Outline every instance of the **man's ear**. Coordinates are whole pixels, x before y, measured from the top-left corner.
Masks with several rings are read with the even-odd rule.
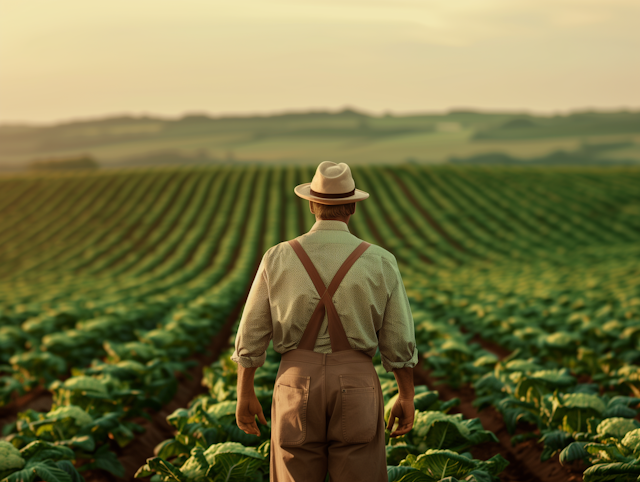
[[[312,214],[315,214],[312,207],[312,203],[313,202],[309,201],[309,209]]]

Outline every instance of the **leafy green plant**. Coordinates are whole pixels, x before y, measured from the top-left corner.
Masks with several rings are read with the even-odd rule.
[[[206,449],[200,446],[195,447],[191,450],[187,459],[178,467],[160,457],[150,458],[135,474],[136,479],[154,475],[151,480],[164,481],[173,481],[178,480],[182,482],[201,481],[223,482],[246,482],[263,481],[267,476],[269,464],[268,455],[263,453],[267,442],[257,449],[246,447],[239,443],[233,442],[211,444]]]
[[[411,454],[399,464],[399,469],[388,468],[389,482],[430,482],[463,480],[480,482],[487,481],[498,481],[497,475],[509,464],[501,455],[497,455],[486,461],[479,461],[465,455],[450,450],[430,449],[423,454],[416,456]],[[410,468],[414,470],[401,469]]]
[[[73,451],[66,447],[52,444],[38,440],[30,443],[18,450],[15,446],[5,441],[0,441],[0,482],[31,482],[38,479],[50,482],[85,482],[71,462],[75,459]]]

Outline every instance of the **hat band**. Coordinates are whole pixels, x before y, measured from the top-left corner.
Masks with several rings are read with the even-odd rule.
[[[347,193],[331,194],[320,193],[315,191],[310,188],[310,194],[317,197],[324,198],[332,199],[349,197],[355,194],[355,189]]]

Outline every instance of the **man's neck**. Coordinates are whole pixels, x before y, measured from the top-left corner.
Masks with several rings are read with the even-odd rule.
[[[348,225],[349,218],[343,218],[325,219],[321,219],[316,216],[316,222],[319,221],[339,221],[343,222]]]

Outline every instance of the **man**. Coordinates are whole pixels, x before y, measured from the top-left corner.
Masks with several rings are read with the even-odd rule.
[[[412,372],[418,358],[412,315],[395,257],[383,248],[362,241],[349,232],[348,223],[357,203],[368,198],[369,194],[356,188],[348,164],[325,161],[319,165],[311,183],[300,184],[294,190],[298,196],[309,201],[310,209],[317,219],[309,233],[270,248],[264,255],[251,288],[238,329],[232,360],[238,363],[238,400],[236,414],[238,426],[247,433],[259,435],[255,415],[263,425],[267,423],[254,391],[255,370],[264,363],[269,342],[273,338],[274,349],[282,355],[274,389],[271,419],[270,481],[324,481],[328,471],[333,482],[348,481],[387,482],[383,398],[379,380],[371,360],[378,347],[385,371],[393,371],[399,387],[399,397],[392,410],[387,428],[391,430],[397,417],[399,425],[391,437],[403,435],[412,428],[414,417],[414,390]]]

